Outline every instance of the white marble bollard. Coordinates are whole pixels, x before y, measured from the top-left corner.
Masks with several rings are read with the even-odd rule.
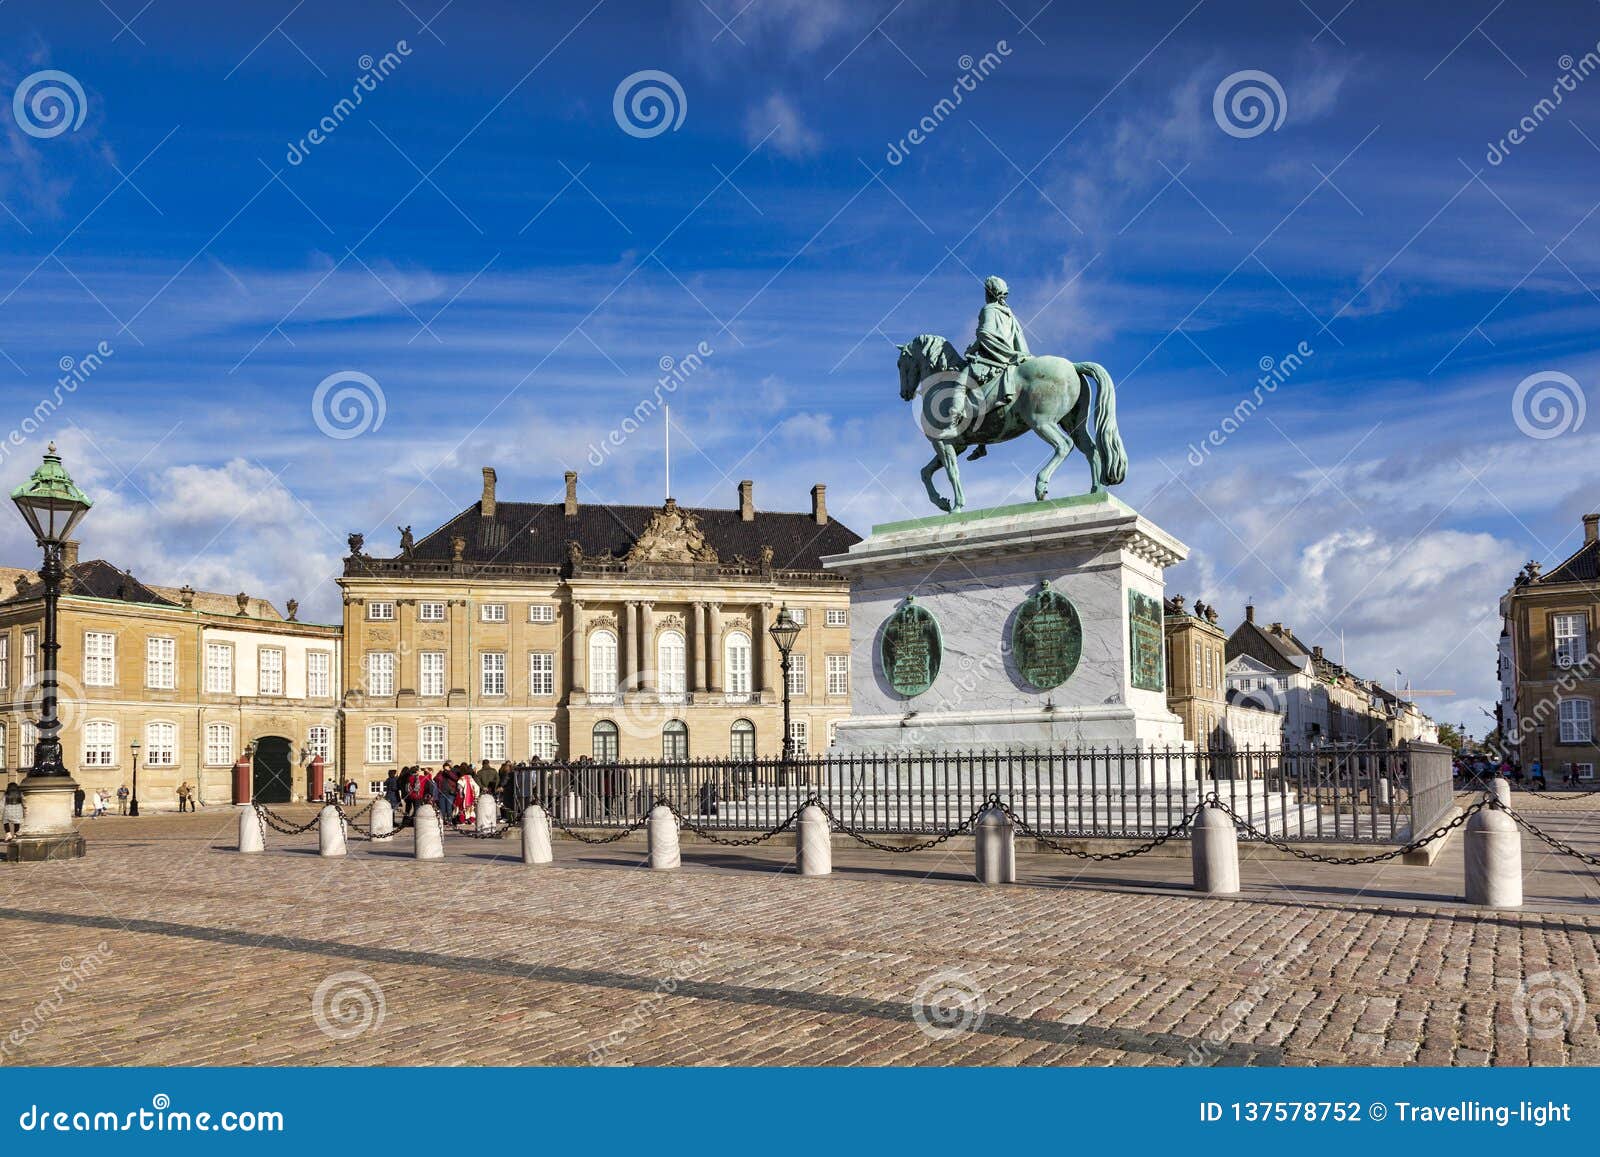
[[[796,845],[798,870],[801,876],[823,876],[831,874],[831,831],[826,813],[813,803],[802,809],[796,822]]]
[[[263,823],[252,806],[247,804],[240,807],[239,814],[239,852],[245,854],[255,854],[264,852],[264,844],[262,828]]]
[[[1392,793],[1390,781],[1387,777],[1379,777],[1376,782],[1376,802],[1377,806],[1386,808],[1390,806],[1392,799]]]
[[[1522,857],[1522,837],[1516,821],[1503,810],[1490,806],[1472,815],[1465,824],[1464,843],[1465,900],[1468,904],[1496,908],[1518,908],[1523,904]]]
[[[657,804],[650,812],[647,826],[649,865],[652,870],[670,870],[678,868],[681,863],[677,820],[670,808],[663,804]]]
[[[417,804],[413,817],[414,843],[414,858],[418,860],[439,860],[444,858],[443,837],[437,809],[430,803]]]
[[[371,811],[370,829],[373,842],[387,842],[392,840],[394,829],[394,814],[393,807],[385,797],[380,797],[374,801]]]
[[[495,797],[489,794],[482,794],[478,799],[476,807],[476,830],[481,833],[492,831],[498,824],[498,803]]]
[[[577,793],[568,793],[565,798],[565,809],[563,814],[568,821],[574,821],[582,818],[582,798]]]
[[[1000,807],[989,807],[978,817],[975,827],[975,871],[978,882],[985,884],[1016,883],[1014,824]]]
[[[1503,776],[1496,776],[1491,781],[1489,792],[1502,805],[1509,806],[1511,802],[1511,785],[1509,779]]]
[[[533,804],[524,809],[522,823],[522,860],[525,865],[542,865],[554,862],[549,819],[541,805]]]
[[[1193,825],[1191,843],[1193,882],[1195,890],[1209,894],[1231,894],[1240,892],[1240,880],[1237,829],[1233,819],[1219,807],[1207,803],[1199,810]]]
[[[343,820],[336,806],[329,804],[324,806],[319,814],[318,826],[319,842],[319,855],[325,857],[339,857],[347,854],[346,840]]]

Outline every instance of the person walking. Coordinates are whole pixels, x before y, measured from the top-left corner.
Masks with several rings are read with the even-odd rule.
[[[14,782],[7,785],[4,793],[3,802],[0,806],[0,823],[3,823],[5,840],[10,840],[18,835],[24,818],[23,792],[19,783]]]
[[[178,803],[178,809],[180,813],[193,810],[191,796],[192,788],[186,779],[178,785],[176,792]]]
[[[82,818],[84,805],[86,798],[86,793],[82,786],[78,786],[74,792],[74,809],[73,813],[75,818]]]
[[[107,814],[108,806],[108,797],[97,788],[92,794],[92,810],[89,818],[100,818]]]
[[[400,774],[399,770],[391,770],[383,782],[382,794],[391,807],[391,814],[397,815],[400,810],[402,792]]]
[[[119,806],[119,814],[126,816],[128,813],[128,801],[130,797],[130,792],[127,784],[123,784],[118,789],[116,795]]]

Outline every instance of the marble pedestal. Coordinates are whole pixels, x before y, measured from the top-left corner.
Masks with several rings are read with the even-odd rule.
[[[30,775],[21,782],[24,796],[24,819],[17,837],[7,846],[6,857],[10,862],[21,862],[82,858],[86,853],[85,838],[73,828],[73,799],[78,785],[69,775],[47,776]]]
[[[836,745],[844,751],[895,748],[938,751],[988,748],[1183,747],[1182,722],[1166,708],[1164,643],[1160,619],[1164,569],[1187,557],[1185,545],[1107,493],[946,515],[876,526],[869,537],[823,564],[851,579],[852,717],[837,724]],[[1014,629],[1025,602],[1045,584],[1071,601],[1081,627],[1081,656],[1067,679],[1044,689],[1031,683],[1014,649]],[[888,624],[909,595],[937,621],[942,642],[938,671],[925,691],[909,696],[899,693],[883,663],[883,640]]]

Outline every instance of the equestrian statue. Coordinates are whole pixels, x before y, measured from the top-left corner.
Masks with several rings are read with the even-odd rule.
[[[1052,474],[1076,444],[1090,461],[1090,494],[1125,481],[1128,460],[1116,421],[1115,388],[1110,374],[1099,364],[1030,354],[1021,326],[1007,303],[1009,288],[1000,277],[988,277],[984,283],[986,302],[980,312],[976,337],[963,356],[942,336],[924,334],[897,348],[901,399],[919,398],[919,421],[936,454],[920,473],[932,503],[944,511],[961,511],[965,506],[958,465],[959,454],[974,446],[969,462],[985,456],[989,445],[1008,441],[1031,429],[1052,447],[1052,455],[1035,475],[1035,498],[1044,501]],[[953,502],[935,489],[932,474],[942,468],[951,483]]]

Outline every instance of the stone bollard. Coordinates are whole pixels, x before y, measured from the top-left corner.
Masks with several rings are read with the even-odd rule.
[[[1491,780],[1490,793],[1501,805],[1509,807],[1511,802],[1511,785],[1508,778],[1501,776],[1497,776]]]
[[[800,876],[823,876],[831,874],[831,832],[826,813],[814,803],[802,808],[797,820],[796,835],[797,864]]]
[[[582,799],[577,793],[568,793],[565,798],[565,808],[562,814],[569,821],[575,821],[582,818]]]
[[[1465,826],[1464,843],[1465,898],[1468,904],[1496,908],[1522,907],[1523,897],[1521,832],[1515,820],[1503,810],[1490,806],[1470,816]]]
[[[476,809],[476,830],[481,833],[493,831],[498,824],[498,803],[494,796],[489,794],[479,796]]]
[[[680,867],[679,833],[677,821],[670,808],[663,804],[657,804],[651,810],[647,826],[649,865],[652,870],[671,870]]]
[[[238,851],[244,854],[255,854],[264,852],[263,825],[254,808],[248,805],[242,805],[239,811],[239,824]]]
[[[997,806],[990,806],[978,818],[975,825],[975,869],[978,882],[985,884],[1016,883],[1014,827],[1008,815]]]
[[[1386,777],[1379,777],[1376,782],[1376,803],[1378,807],[1386,808],[1391,805],[1392,795],[1390,780]]]
[[[319,840],[319,855],[326,857],[339,857],[347,854],[344,822],[336,806],[331,804],[324,806],[319,814],[318,826]]]
[[[418,860],[439,860],[444,858],[443,837],[437,810],[431,803],[421,803],[416,807],[413,818],[414,842],[414,858]]]
[[[540,865],[553,863],[553,854],[549,819],[543,808],[536,803],[527,807],[523,813],[521,837],[522,841],[522,860],[525,865]]]
[[[1220,807],[1207,803],[1199,810],[1193,826],[1191,841],[1193,884],[1195,890],[1215,895],[1239,893],[1240,887],[1237,829],[1233,819]]]
[[[374,801],[371,811],[370,829],[373,842],[386,842],[392,840],[394,829],[394,814],[393,807],[385,797],[380,797]]]

